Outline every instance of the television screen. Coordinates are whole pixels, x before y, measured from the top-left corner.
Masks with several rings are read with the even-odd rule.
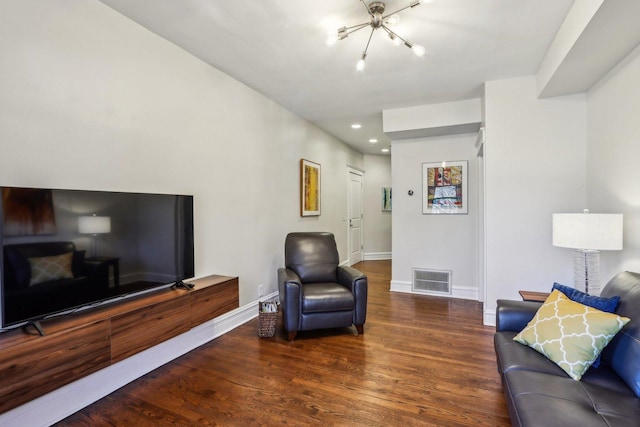
[[[71,312],[118,298],[173,284],[194,276],[193,196],[178,195],[10,187],[0,187],[2,194],[1,205],[0,238],[2,242],[1,270],[2,328],[41,320],[54,315]]]

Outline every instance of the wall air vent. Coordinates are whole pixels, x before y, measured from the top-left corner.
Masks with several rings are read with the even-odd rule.
[[[414,268],[413,273],[412,291],[416,293],[432,294],[437,295],[451,295],[451,271],[434,270]]]

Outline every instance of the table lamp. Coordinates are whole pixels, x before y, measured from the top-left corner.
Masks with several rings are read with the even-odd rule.
[[[574,287],[589,294],[599,295],[599,250],[621,250],[623,246],[623,214],[591,214],[586,208],[583,213],[565,213],[553,214],[553,231],[552,244],[556,247],[574,248]]]
[[[97,258],[97,240],[98,234],[103,234],[110,233],[111,229],[110,217],[104,216],[96,216],[95,214],[91,216],[80,216],[78,224],[79,228],[79,233],[84,234],[91,234],[93,237],[93,256]]]

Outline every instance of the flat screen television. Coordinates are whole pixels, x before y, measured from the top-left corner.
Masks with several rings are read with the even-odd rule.
[[[11,187],[1,187],[0,232],[1,247],[0,268],[2,329],[33,323],[39,328],[39,321],[57,315],[65,314],[157,288],[174,285],[194,276],[193,195],[180,195]]]

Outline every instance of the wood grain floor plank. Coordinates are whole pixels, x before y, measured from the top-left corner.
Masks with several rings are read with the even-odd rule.
[[[364,335],[358,336],[354,328],[300,332],[294,342],[289,342],[280,328],[274,338],[258,338],[256,319],[209,343],[159,368],[62,421],[58,426],[122,426],[207,425],[234,426],[261,425],[415,426],[510,426],[496,364],[492,341],[494,328],[482,326],[482,304],[473,301],[389,292],[391,265],[390,261],[367,261],[357,265],[369,278],[368,312]]]

